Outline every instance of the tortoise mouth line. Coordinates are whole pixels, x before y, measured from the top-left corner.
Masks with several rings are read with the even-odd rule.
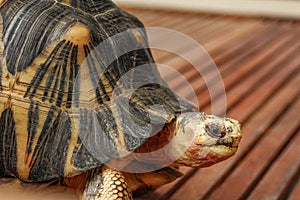
[[[222,140],[217,140],[215,144],[203,144],[203,146],[208,147],[225,147],[229,148],[234,149],[238,148],[239,141],[237,140],[232,140],[234,139],[230,140],[231,139],[224,140],[220,139]]]
[[[236,148],[237,146],[238,145],[234,145],[234,141],[225,143],[223,142],[218,141],[215,146],[225,146],[231,148]]]
[[[222,148],[229,149],[230,150],[234,150],[238,148],[238,146],[229,146],[225,145],[221,144],[223,145],[216,145],[213,147]]]
[[[239,147],[236,145],[234,145],[231,143],[226,144],[222,143],[217,143],[213,145],[202,145],[202,146],[211,148],[212,147],[224,147],[232,149],[235,149]]]

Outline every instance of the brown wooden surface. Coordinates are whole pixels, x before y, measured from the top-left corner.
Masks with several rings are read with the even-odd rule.
[[[174,200],[226,199],[230,200],[241,199],[261,200],[272,199],[283,199],[296,200],[300,199],[300,39],[300,23],[295,21],[249,18],[169,11],[142,9],[124,8],[142,20],[147,27],[165,27],[185,34],[199,43],[210,55],[221,73],[223,82],[226,89],[227,105],[226,116],[238,119],[242,123],[243,137],[238,153],[232,158],[208,168],[200,169],[193,169],[182,166],[181,170],[185,175],[173,183],[161,187],[152,192],[136,198],[138,200],[146,199],[155,200],[169,199]],[[171,67],[188,80],[189,85],[182,79],[177,79],[172,71],[163,71],[163,77],[177,93],[199,104],[200,110],[210,113],[212,104],[221,106],[225,103],[222,99],[222,88],[219,87],[211,65],[199,57],[199,50],[191,48],[188,44],[181,40],[174,40],[170,37],[158,33],[150,36],[150,46],[165,45],[175,47],[178,51],[191,56],[199,68],[201,76],[190,63],[176,55],[160,50],[153,50],[153,55],[158,63]],[[9,192],[0,190],[0,199],[77,199],[76,195],[37,194],[34,189],[28,196],[12,187]],[[212,100],[206,84],[202,76],[208,76],[211,84],[210,88],[214,90],[214,95]],[[222,113],[222,109],[215,111]],[[195,97],[192,92],[197,93]],[[192,91],[188,88],[192,87]]]
[[[223,199],[300,199],[300,71],[300,23],[295,21],[274,20],[225,16],[143,9],[125,8],[136,16],[148,27],[163,27],[178,31],[187,35],[195,40],[205,48],[216,64],[221,74],[226,89],[227,105],[227,116],[238,119],[242,123],[243,139],[238,152],[233,158],[211,167],[202,169],[181,168],[186,175],[175,182],[157,189],[153,192],[136,199],[170,199],[174,200]],[[162,51],[152,50],[157,62],[171,67],[183,75],[196,93],[201,111],[211,112],[211,102],[215,105],[221,105],[223,102],[220,88],[216,87],[216,95],[212,101],[205,83],[189,63],[178,56]],[[167,37],[158,35],[150,37],[150,45],[156,45],[162,42],[175,46],[180,52],[184,52],[196,58],[200,54],[182,41],[168,41]],[[177,93],[192,100],[193,95],[188,93],[186,84],[174,78],[166,72],[163,76]],[[209,75],[209,66],[203,66],[201,74]],[[218,83],[213,83],[214,87]]]

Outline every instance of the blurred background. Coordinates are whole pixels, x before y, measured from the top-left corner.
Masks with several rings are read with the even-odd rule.
[[[273,17],[290,18],[300,18],[300,0],[176,0],[178,1],[166,0],[163,1],[159,0],[113,0],[119,5],[130,6],[146,8],[171,9],[176,10],[196,11],[213,13],[228,14],[248,15],[261,16]]]

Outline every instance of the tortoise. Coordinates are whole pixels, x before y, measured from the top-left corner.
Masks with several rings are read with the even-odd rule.
[[[241,137],[240,123],[233,119],[220,117],[200,112],[195,105],[176,95],[161,77],[151,54],[143,24],[134,16],[120,9],[109,0],[1,0],[0,35],[0,54],[1,58],[0,75],[0,148],[0,179],[12,177],[27,183],[50,183],[74,188],[79,192],[82,199],[132,199],[132,192],[146,188],[151,189],[174,180],[180,176],[177,166],[207,167],[231,157],[237,150]]]

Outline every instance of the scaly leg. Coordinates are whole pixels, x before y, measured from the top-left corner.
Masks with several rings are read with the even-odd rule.
[[[106,166],[102,166],[102,167],[94,169],[91,173],[87,182],[82,198],[82,200],[132,200],[132,193],[129,188],[126,181],[124,176],[121,172]]]

